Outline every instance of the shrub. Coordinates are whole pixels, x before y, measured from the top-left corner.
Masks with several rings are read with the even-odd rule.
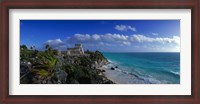
[[[43,69],[42,69],[38,71],[37,74],[38,75],[44,78],[47,78],[45,77],[49,76],[49,72]]]

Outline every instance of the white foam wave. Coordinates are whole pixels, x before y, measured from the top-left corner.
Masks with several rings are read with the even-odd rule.
[[[121,77],[126,77],[131,76],[133,77],[137,84],[138,83],[139,84],[140,82],[140,84],[144,83],[149,84],[157,84],[162,83],[160,81],[152,77],[153,76],[144,75],[140,72],[131,72],[120,69],[121,68],[116,68],[114,67],[117,66],[113,63],[109,63],[109,64],[103,66],[103,68],[105,68],[107,70],[115,71],[121,73],[124,73],[122,74],[121,75]],[[111,67],[115,68],[115,69],[116,70],[111,70]],[[130,77],[130,79],[125,79],[127,80],[132,80],[132,78]],[[129,82],[131,83],[132,81]],[[124,76],[122,75],[124,74]]]
[[[112,61],[108,59],[108,62],[112,63]]]
[[[180,73],[175,71],[169,71],[172,73],[176,75],[180,75]]]

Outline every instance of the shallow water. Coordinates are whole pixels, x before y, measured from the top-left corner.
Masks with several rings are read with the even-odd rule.
[[[106,75],[112,80],[118,83],[123,83],[121,84],[128,83],[136,83],[141,84],[145,83],[150,84],[161,83],[166,84],[179,84],[180,82],[180,53],[103,53],[106,58],[110,61],[110,64],[103,66],[104,69],[106,69]],[[115,69],[114,71],[109,68],[114,67]],[[117,66],[119,68],[115,68]]]

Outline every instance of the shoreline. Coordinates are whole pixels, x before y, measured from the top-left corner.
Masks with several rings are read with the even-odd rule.
[[[103,73],[101,74],[104,74],[105,77],[110,80],[116,84],[161,84],[157,82],[156,82],[151,79],[145,79],[141,78],[135,74],[123,71],[119,71],[118,67],[117,69],[116,67],[113,71],[111,68],[111,66],[109,66],[109,64],[107,64],[97,69],[99,70]],[[103,70],[106,72],[102,72]],[[149,81],[151,80],[154,82]],[[115,66],[112,66],[112,68],[113,67]]]
[[[180,84],[180,68],[179,55],[177,52],[176,54],[168,53],[165,54],[161,53],[157,55],[153,53],[104,53],[103,52],[104,58],[105,56],[109,63],[101,67],[100,69],[107,71],[105,72],[104,72],[107,77],[113,81],[118,83],[121,84]]]
[[[101,76],[106,79],[111,81],[112,82],[114,83],[112,84],[121,84],[117,82],[112,79],[108,76],[106,74],[106,70],[101,67],[99,68],[95,69],[98,70],[99,70],[102,75]],[[104,73],[104,71],[105,71],[105,72]]]

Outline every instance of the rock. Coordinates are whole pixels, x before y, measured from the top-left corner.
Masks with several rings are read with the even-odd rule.
[[[20,64],[20,76],[22,76],[30,72],[30,66],[26,64]]]
[[[68,74],[64,71],[59,69],[56,73],[56,75],[58,79],[58,83],[65,83],[67,79]]]
[[[52,84],[57,84],[57,81],[53,79],[51,79]]]
[[[81,84],[76,80],[72,80],[71,83],[72,84]]]
[[[98,68],[102,67],[102,66],[107,64],[109,62],[105,59],[101,60],[98,60],[93,62],[95,63],[91,64],[91,68],[95,69]]]
[[[115,83],[110,80],[106,80],[105,82],[104,80],[104,84],[113,84]]]
[[[43,79],[42,84],[46,84],[46,80],[44,80]]]
[[[59,80],[57,81],[59,85],[60,84],[63,83]]]
[[[80,77],[79,79],[78,77],[78,82],[81,84],[91,84],[92,79],[89,77]]]
[[[115,68],[111,67],[111,70],[115,70]]]
[[[102,70],[102,72],[107,72],[104,70]]]
[[[104,81],[107,79],[104,77],[101,79]]]
[[[29,65],[31,65],[31,62],[26,63]]]
[[[98,75],[102,76],[104,74],[100,73]]]

